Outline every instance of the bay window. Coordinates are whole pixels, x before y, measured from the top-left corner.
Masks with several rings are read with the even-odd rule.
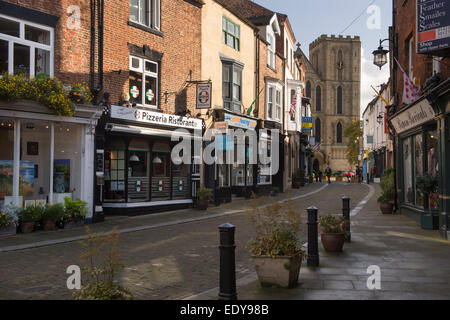
[[[222,91],[224,108],[233,111],[237,112],[241,112],[242,96],[242,67],[238,65],[233,63],[223,62],[223,74],[222,72],[223,82]]]
[[[282,105],[281,107],[282,87],[275,84],[268,83],[267,85],[266,108],[266,117],[268,120],[281,121]]]
[[[154,62],[136,57],[130,57],[129,87],[130,97],[130,102],[140,106],[152,108],[157,108],[158,104],[158,64]]]
[[[54,29],[49,27],[39,25],[22,20],[0,14],[0,73],[19,74],[23,74],[29,77],[34,77],[43,74],[52,77],[54,72],[53,68],[54,52],[54,42],[53,37],[54,33]]]

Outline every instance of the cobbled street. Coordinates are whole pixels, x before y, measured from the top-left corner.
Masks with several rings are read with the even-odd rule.
[[[236,278],[240,279],[254,272],[254,267],[249,253],[245,246],[254,233],[246,213],[242,212],[224,216],[154,228],[141,231],[122,233],[120,240],[120,254],[125,267],[119,278],[122,284],[130,289],[135,299],[182,299],[217,287],[219,278],[219,253],[218,244],[219,240],[218,225],[228,222],[236,226]],[[72,292],[66,288],[67,277],[66,268],[70,265],[80,265],[81,245],[76,241],[22,250],[0,252],[0,299],[71,299]],[[316,184],[300,189],[298,194],[281,194],[275,200],[280,200],[286,197],[297,196],[295,202],[303,224],[301,234],[302,239],[306,241],[306,209],[314,204],[319,210],[319,214],[340,213],[342,209],[342,196],[350,196],[352,210],[371,190],[364,184],[333,183],[330,185]],[[112,218],[103,223],[92,225],[93,231],[114,225],[120,226],[131,221],[138,221],[142,225],[149,216],[144,217],[116,219]],[[197,217],[207,214],[193,209],[175,212],[169,214]],[[28,238],[38,242],[49,233],[37,232]],[[175,220],[168,214],[158,216],[158,223]],[[242,210],[248,202],[244,200],[238,200],[233,204]],[[217,207],[209,209],[217,213],[229,210],[229,206]],[[0,247],[4,247],[10,239],[0,240]],[[312,193],[298,199],[298,195]],[[17,235],[11,238],[23,237],[25,235]]]

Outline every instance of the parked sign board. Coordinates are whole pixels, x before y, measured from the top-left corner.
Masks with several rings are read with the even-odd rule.
[[[427,53],[448,48],[450,48],[450,21],[449,17],[450,13],[450,1],[446,0],[417,0],[417,53]]]

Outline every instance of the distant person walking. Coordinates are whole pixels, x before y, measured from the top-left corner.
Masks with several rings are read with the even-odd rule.
[[[331,176],[332,171],[331,170],[329,166],[327,166],[327,168],[325,170],[325,174],[327,177],[329,185],[331,182],[330,178]]]
[[[319,170],[319,175],[318,173],[319,178],[319,182],[322,183],[322,178],[323,174],[321,170]]]

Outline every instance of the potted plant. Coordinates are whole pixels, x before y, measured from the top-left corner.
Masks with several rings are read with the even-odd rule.
[[[263,286],[269,286],[273,285],[285,288],[291,288],[297,285],[301,264],[303,259],[306,255],[298,238],[298,233],[300,229],[300,215],[294,206],[294,201],[288,201],[281,203],[276,202],[268,206],[259,206],[257,202],[261,200],[254,199],[248,212],[250,219],[256,230],[257,236],[248,242],[247,247],[251,252],[259,282]]]
[[[331,252],[341,252],[343,248],[344,243],[346,234],[348,233],[345,219],[341,216],[325,215],[327,216],[319,216],[319,225],[321,233],[321,238],[322,244],[325,250]]]
[[[297,189],[301,186],[304,186],[305,184],[305,171],[301,169],[298,169],[293,173],[292,178],[292,188]]]
[[[44,230],[57,230],[56,223],[62,220],[64,216],[64,207],[61,203],[57,203],[53,205],[51,205],[47,204],[45,211],[43,215],[43,224]]]
[[[16,233],[16,229],[18,222],[18,216],[19,208],[11,205],[6,205],[0,212],[0,237],[2,236],[15,235]]]
[[[87,202],[81,201],[80,199],[72,200],[68,197],[63,198],[65,202],[64,217],[64,228],[71,228],[81,226],[83,227],[87,212]]]
[[[423,176],[416,177],[416,181],[417,189],[421,191],[424,195],[424,199],[428,199],[428,212],[421,215],[421,224],[422,228],[427,229],[435,230],[439,229],[439,214],[433,214],[432,209],[436,209],[438,206],[438,196],[439,182],[437,177],[430,176],[428,173]]]
[[[378,198],[379,208],[383,214],[392,214],[393,210],[394,192],[394,172],[392,168],[387,168],[384,173],[380,181],[381,193],[380,197]]]
[[[208,188],[204,187],[200,187],[197,191],[197,195],[198,199],[197,200],[197,208],[201,210],[207,210],[209,203],[210,198],[211,200],[212,194],[212,190]]]
[[[31,233],[34,229],[35,226],[37,222],[41,220],[44,210],[45,210],[43,206],[39,205],[34,205],[32,206],[27,206],[20,211],[19,216],[20,226],[23,233]]]

